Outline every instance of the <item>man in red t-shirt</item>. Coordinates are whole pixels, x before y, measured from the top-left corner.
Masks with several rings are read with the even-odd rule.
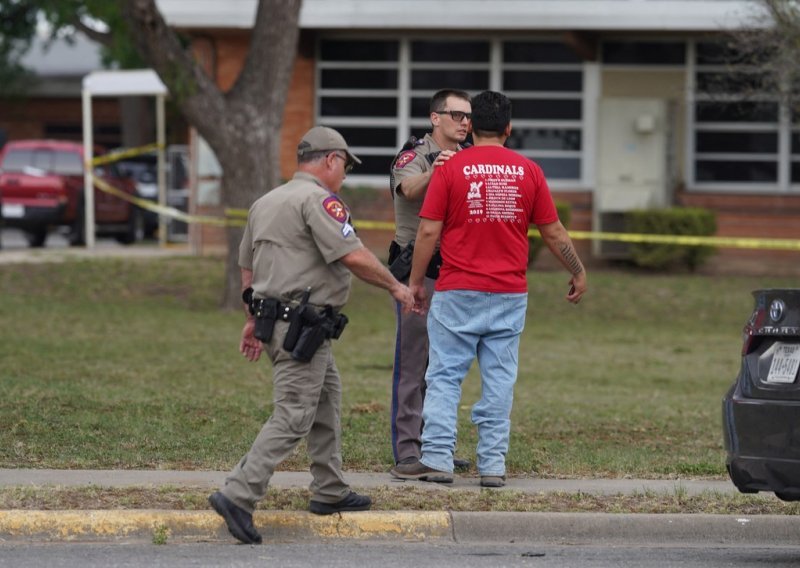
[[[482,397],[472,408],[472,420],[478,429],[477,465],[483,487],[502,487],[505,483],[505,458],[509,442],[511,409],[518,365],[519,338],[523,329],[527,304],[528,225],[536,224],[547,246],[571,274],[566,299],[577,305],[587,288],[585,271],[567,231],[560,222],[543,173],[537,164],[503,146],[511,131],[511,101],[501,93],[485,91],[472,100],[474,146],[458,153],[434,171],[420,215],[409,285],[420,307],[426,307],[428,299],[424,286],[425,271],[438,239],[443,262],[428,316],[430,348],[423,413],[422,456],[418,463],[396,465],[390,473],[399,478],[449,483],[453,481],[453,453],[462,381],[476,356],[481,370]]]

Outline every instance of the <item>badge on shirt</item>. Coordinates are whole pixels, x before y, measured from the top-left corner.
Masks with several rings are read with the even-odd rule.
[[[345,238],[349,236],[351,234],[355,234],[355,230],[351,223],[349,222],[343,224],[342,231],[342,233]]]
[[[330,196],[323,201],[323,207],[327,214],[340,223],[344,223],[347,219],[347,210],[343,203],[335,196]]]
[[[413,161],[416,156],[416,152],[413,150],[409,150],[400,154],[397,159],[394,165],[394,169],[400,169],[409,163]]]

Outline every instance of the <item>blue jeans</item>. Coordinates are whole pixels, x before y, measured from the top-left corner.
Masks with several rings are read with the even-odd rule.
[[[482,390],[481,399],[472,407],[472,422],[478,427],[477,465],[480,475],[505,475],[505,456],[508,450],[510,431],[510,415],[518,366],[519,339],[524,326],[527,303],[527,293],[493,293],[462,290],[435,292],[432,299],[428,319],[428,330],[430,345],[429,364],[426,376],[427,387],[423,410],[422,457],[420,461],[425,465],[439,471],[453,472],[453,458],[457,429],[457,412],[461,397],[461,385],[476,355],[479,363]]]

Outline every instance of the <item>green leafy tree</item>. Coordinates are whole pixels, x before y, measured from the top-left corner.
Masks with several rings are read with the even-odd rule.
[[[20,58],[30,47],[35,35],[44,33],[47,39],[64,38],[68,41],[80,32],[101,45],[103,61],[108,66],[115,64],[123,68],[143,67],[144,63],[136,50],[127,27],[123,21],[119,3],[106,0],[0,0],[0,90],[5,93],[22,93],[34,78],[20,65]]]
[[[280,181],[279,157],[283,113],[296,52],[301,0],[259,0],[244,66],[232,88],[224,93],[199,65],[188,48],[188,41],[166,23],[154,0],[0,0],[0,57],[7,73],[20,75],[19,56],[30,43],[38,25],[46,21],[52,35],[82,33],[103,45],[106,59],[119,62],[127,68],[140,62],[156,71],[169,90],[172,102],[212,148],[223,170],[221,198],[225,208],[249,208],[253,201]],[[226,230],[228,245],[226,278],[222,303],[224,307],[235,308],[241,306],[238,258],[238,247],[242,234],[242,228],[229,226]]]

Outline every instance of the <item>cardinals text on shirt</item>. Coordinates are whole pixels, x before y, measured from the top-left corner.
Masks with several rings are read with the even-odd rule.
[[[463,166],[463,173],[465,176],[478,175],[513,175],[523,177],[524,175],[524,167],[517,165],[518,166],[497,164],[472,164]]]

